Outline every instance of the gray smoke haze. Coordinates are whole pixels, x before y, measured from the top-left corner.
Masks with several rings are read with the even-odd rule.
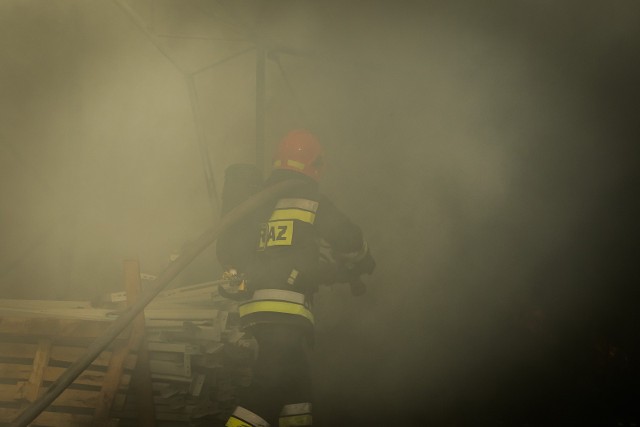
[[[346,287],[323,288],[317,297],[318,338],[314,357],[319,418],[323,425],[463,425],[503,404],[522,408],[554,389],[550,379],[576,360],[564,343],[597,332],[598,319],[617,330],[638,318],[624,313],[638,295],[623,284],[638,282],[632,264],[637,251],[633,186],[634,146],[638,140],[640,9],[635,3],[522,1],[515,2],[251,1],[128,1],[164,54],[115,1],[3,1],[0,7],[0,136],[1,211],[0,280],[3,298],[88,298],[120,287],[121,260],[138,255],[144,271],[159,272],[169,255],[216,220],[217,204],[208,200],[185,73],[193,73],[238,53],[236,58],[194,74],[199,108],[218,193],[227,165],[255,160],[255,53],[239,54],[259,41],[273,50],[268,62],[266,128],[268,154],[287,129],[305,126],[317,132],[326,147],[329,167],[322,189],[363,228],[378,264],[365,297],[353,300]],[[177,281],[185,284],[212,279],[219,271],[212,252],[204,254]],[[543,311],[542,334],[527,336],[535,310]],[[526,393],[520,401],[509,394]]]

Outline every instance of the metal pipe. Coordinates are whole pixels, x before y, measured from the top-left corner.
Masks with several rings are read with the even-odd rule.
[[[256,165],[260,173],[262,178],[264,178],[265,166],[265,114],[266,82],[266,58],[267,50],[262,46],[258,45],[256,52]]]
[[[200,111],[196,87],[195,86],[195,77],[192,75],[185,75],[185,80],[187,85],[195,126],[197,133],[197,139],[199,152],[201,159],[208,195],[215,218],[220,209],[220,202],[215,182],[215,179],[207,146],[204,131],[202,124],[202,116]]]
[[[10,427],[25,427],[30,423],[54,401],[136,317],[166,286],[206,248],[217,239],[220,233],[241,220],[254,210],[281,195],[303,184],[302,180],[288,180],[272,186],[253,196],[232,210],[220,220],[219,224],[210,228],[188,247],[185,252],[164,270],[155,282],[155,287],[144,293],[138,301],[123,312],[100,337],[93,341],[84,354],[63,372],[59,378],[51,384],[46,393],[32,403],[19,415],[11,422]]]

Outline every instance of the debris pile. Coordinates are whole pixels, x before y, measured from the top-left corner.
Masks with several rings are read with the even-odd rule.
[[[160,293],[145,309],[146,345],[151,382],[146,386],[152,387],[156,426],[208,426],[223,425],[223,421],[236,404],[238,391],[250,382],[250,366],[256,350],[254,341],[244,336],[239,327],[236,302],[223,298],[218,292],[218,281],[167,290]],[[0,316],[32,316],[102,322],[116,319],[126,303],[126,292],[117,292],[104,297],[100,303],[64,301],[24,301],[8,300],[4,305],[0,300]],[[134,386],[121,390],[111,409],[111,418],[119,420],[118,426],[137,426],[140,407]],[[140,370],[143,358],[139,358],[138,365],[132,373],[134,382]]]
[[[218,291],[218,281],[167,290],[159,294],[145,311],[146,339],[154,398],[155,415],[158,425],[169,425],[210,426],[226,417],[235,406],[239,389],[247,385],[250,378],[250,365],[255,353],[255,344],[240,331],[237,313],[237,303],[222,297]],[[113,416],[121,419],[121,425],[127,425],[127,420],[135,422],[138,407],[135,395],[130,392],[121,412],[111,412]],[[126,301],[126,293],[110,294],[110,302]]]

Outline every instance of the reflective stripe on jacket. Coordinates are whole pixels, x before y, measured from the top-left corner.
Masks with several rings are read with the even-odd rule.
[[[279,289],[259,289],[254,292],[252,299],[244,303],[239,306],[239,313],[241,318],[245,318],[253,314],[267,312],[301,316],[313,324],[315,320],[311,311],[310,311],[308,302],[304,294],[292,291]]]

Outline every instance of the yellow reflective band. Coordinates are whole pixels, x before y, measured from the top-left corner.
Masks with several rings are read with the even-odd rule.
[[[293,291],[280,289],[259,289],[254,292],[252,299],[253,301],[274,300],[290,302],[298,304],[303,305],[305,301],[305,295],[301,293]],[[302,413],[301,411],[296,413]]]
[[[289,159],[288,161],[287,159],[287,165],[294,168],[301,170],[304,170],[305,166],[303,163],[293,160]]]
[[[274,160],[273,166],[275,167],[279,167],[281,166],[281,162],[280,160],[276,160],[275,162]]]
[[[298,315],[307,318],[313,325],[314,321],[314,316],[307,308],[302,305],[283,301],[252,301],[239,306],[239,310],[240,318],[250,314],[262,312],[271,312]]]
[[[299,271],[295,269],[292,269],[292,270],[287,281],[288,284],[293,286],[298,275],[299,275]]]
[[[279,417],[279,427],[308,427],[312,426],[312,417],[309,413],[304,415],[299,415],[283,417]]]
[[[252,425],[232,416],[231,416],[225,425],[225,427],[254,427]]]
[[[307,199],[297,198],[290,198],[288,199],[280,199],[277,203],[275,209],[297,208],[309,211],[314,213],[318,210],[319,202]]]
[[[231,426],[227,423],[227,427],[234,427],[238,426],[245,427],[270,427],[269,423],[261,417],[253,412],[247,409],[237,405],[228,422],[232,422],[232,419],[236,419],[242,424],[232,424]]]
[[[305,402],[303,403],[291,404],[287,404],[283,406],[280,416],[283,417],[297,415],[311,414],[312,410],[312,404],[309,402]]]
[[[316,214],[315,213],[299,209],[292,208],[290,209],[280,209],[274,210],[270,218],[270,221],[279,220],[299,220],[310,224],[314,224]]]

